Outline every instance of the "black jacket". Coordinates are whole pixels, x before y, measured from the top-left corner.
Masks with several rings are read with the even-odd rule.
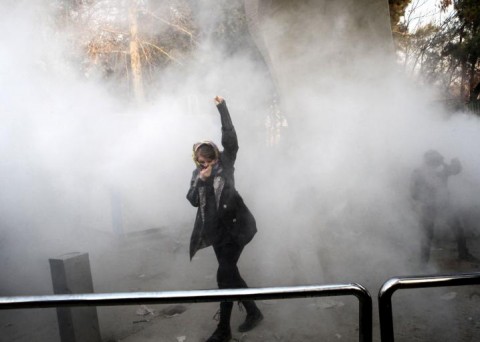
[[[224,149],[219,155],[219,160],[212,171],[212,175],[204,182],[199,177],[199,168],[193,171],[187,198],[192,205],[198,208],[190,243],[190,258],[192,258],[198,250],[213,245],[218,245],[230,240],[242,246],[250,242],[257,231],[255,219],[245,204],[242,198],[235,188],[234,173],[234,165],[239,147],[236,133],[229,114],[225,101],[217,106],[220,114],[222,126],[222,145]]]
[[[462,167],[458,159],[453,159],[450,164],[446,164],[436,167],[429,166],[425,164],[421,167],[415,170],[412,174],[410,188],[411,197],[418,203],[431,208],[435,208],[441,210],[448,206],[450,201],[448,187],[448,177],[459,174],[462,170]]]

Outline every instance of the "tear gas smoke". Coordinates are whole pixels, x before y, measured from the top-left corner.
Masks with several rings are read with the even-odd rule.
[[[160,74],[157,93],[143,106],[132,106],[110,91],[101,79],[84,79],[67,57],[66,34],[54,31],[47,1],[34,4],[23,1],[0,4],[2,33],[0,56],[0,140],[1,146],[0,187],[1,253],[5,269],[12,275],[0,287],[7,294],[49,293],[50,285],[45,259],[74,250],[90,251],[95,258],[108,250],[109,258],[129,261],[116,253],[108,238],[112,233],[112,197],[120,196],[125,233],[160,227],[163,234],[186,245],[196,213],[185,199],[193,164],[190,158],[192,143],[204,139],[220,140],[220,122],[212,100],[216,94],[226,97],[239,138],[240,148],[236,165],[237,188],[256,217],[259,231],[239,262],[242,272],[253,287],[315,283],[358,282],[377,288],[387,277],[410,272],[418,249],[419,226],[410,207],[408,188],[411,171],[420,163],[424,150],[435,148],[447,158],[459,157],[465,169],[452,183],[452,195],[465,210],[478,207],[480,156],[473,150],[480,142],[480,120],[467,114],[450,115],[443,107],[434,105],[435,92],[410,84],[393,63],[394,55],[373,46],[391,43],[366,34],[367,30],[356,30],[350,19],[360,7],[350,6],[352,12],[347,12],[341,0],[312,13],[300,6],[288,17],[282,12],[263,23],[263,37],[275,70],[272,81],[265,66],[249,53],[224,54],[225,49],[207,36],[213,17],[200,4],[195,7],[197,21],[205,33],[193,59],[185,68]],[[277,84],[283,112],[289,123],[277,148],[266,148],[264,123],[272,95],[272,83]],[[165,268],[165,289],[189,288],[187,280],[196,274],[188,262],[187,246],[183,246],[184,256],[176,256],[160,261]],[[107,272],[120,272],[125,263],[109,268]],[[113,285],[104,285],[104,291],[122,291]],[[199,287],[215,287],[212,278]],[[207,258],[212,251],[203,250],[200,258]],[[208,263],[215,268],[213,256]]]

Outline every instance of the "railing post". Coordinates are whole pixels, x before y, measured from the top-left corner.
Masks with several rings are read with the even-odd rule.
[[[381,338],[381,342],[394,342],[393,314],[392,309],[392,297],[394,292],[399,289],[411,289],[454,286],[475,285],[480,285],[480,273],[464,273],[462,274],[436,275],[410,276],[395,278],[391,278],[385,282],[379,291],[378,300],[379,298],[379,307]]]
[[[356,295],[359,301],[359,342],[371,342],[373,337],[372,334],[372,314],[373,316],[372,307],[372,300],[370,295],[367,289],[362,286],[358,284],[353,284],[358,287],[357,295]]]
[[[386,281],[381,288],[378,296],[379,310],[380,332],[382,342],[394,342],[393,319],[392,304],[391,299],[396,286],[398,281],[395,277]]]

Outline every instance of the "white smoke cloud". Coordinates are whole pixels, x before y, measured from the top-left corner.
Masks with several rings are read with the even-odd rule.
[[[452,193],[461,205],[470,208],[479,205],[475,192],[479,185],[480,157],[474,151],[478,140],[479,120],[467,114],[449,115],[442,107],[432,105],[433,91],[416,88],[403,78],[387,48],[375,49],[376,44],[391,44],[385,37],[368,35],[370,28],[358,18],[360,8],[353,6],[351,12],[343,12],[343,5],[325,4],[310,13],[301,8],[285,16],[281,13],[265,23],[266,44],[277,72],[281,104],[289,124],[277,149],[265,147],[264,122],[272,92],[271,82],[264,66],[246,52],[227,57],[218,42],[204,38],[192,63],[161,74],[157,94],[141,107],[120,99],[99,79],[84,79],[70,60],[68,34],[55,31],[48,1],[32,5],[25,1],[0,4],[0,30],[11,34],[2,36],[0,44],[0,157],[0,199],[2,255],[7,258],[10,272],[23,258],[46,258],[73,250],[93,248],[98,254],[99,232],[113,235],[112,200],[118,199],[122,207],[123,228],[126,233],[156,228],[187,245],[196,212],[185,199],[193,164],[190,158],[192,143],[205,139],[220,140],[220,122],[211,98],[218,94],[226,98],[238,133],[240,147],[236,167],[237,188],[258,220],[259,233],[241,256],[240,269],[250,286],[364,281],[375,286],[390,276],[411,271],[418,248],[418,226],[410,206],[408,189],[410,173],[418,165],[425,150],[435,147],[449,159],[457,156],[464,165],[464,172],[453,181]],[[165,270],[189,268],[185,245],[185,259],[167,259],[178,264],[165,265]],[[185,276],[178,273],[166,276],[170,283],[182,288]],[[33,282],[23,287],[25,292],[35,291],[33,287],[49,290],[48,278],[41,284]],[[197,15],[200,23],[205,20],[205,32],[211,26],[207,4],[206,11]],[[200,258],[214,258],[211,251],[200,251]],[[16,274],[18,279],[29,279],[29,273]],[[211,280],[205,280],[204,287],[214,285]]]

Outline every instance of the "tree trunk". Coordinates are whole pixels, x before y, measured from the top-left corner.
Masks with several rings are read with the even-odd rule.
[[[475,93],[475,89],[476,83],[475,85],[476,76],[475,70],[476,71],[477,58],[472,58],[471,64],[470,66],[470,70],[469,93],[469,101],[473,101],[477,99],[478,94]]]
[[[139,48],[138,35],[137,8],[138,4],[136,0],[132,1],[129,12],[130,26],[130,59],[132,75],[132,82],[134,94],[135,98],[138,103],[144,103],[144,92],[142,78],[142,68],[140,55]]]
[[[460,92],[460,99],[461,101],[465,101],[465,86],[467,62],[467,58],[466,56],[462,56],[461,61],[461,71]],[[462,27],[460,31],[460,41],[459,39],[460,46],[462,45],[464,37],[464,27]]]

